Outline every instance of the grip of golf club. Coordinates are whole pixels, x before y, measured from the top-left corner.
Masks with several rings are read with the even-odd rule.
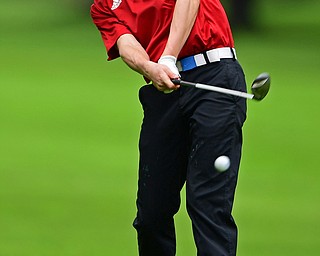
[[[178,79],[172,79],[172,82],[177,85],[188,86],[195,87],[196,83],[189,82]]]

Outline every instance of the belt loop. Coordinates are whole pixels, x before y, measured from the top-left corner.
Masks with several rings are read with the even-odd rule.
[[[233,57],[233,61],[237,60],[236,59],[234,51],[232,47],[230,47],[230,51],[231,51]]]
[[[202,53],[206,62],[206,64],[209,64],[210,62],[209,58],[206,51]]]

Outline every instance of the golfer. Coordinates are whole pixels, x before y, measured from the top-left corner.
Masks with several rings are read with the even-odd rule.
[[[241,154],[242,140],[242,127],[246,117],[246,99],[234,96],[176,85],[170,80],[180,78],[187,81],[221,86],[225,88],[246,91],[246,86],[243,71],[237,60],[232,33],[224,10],[219,0],[95,0],[91,8],[91,13],[93,20],[100,32],[110,60],[120,57],[129,67],[143,76],[147,84],[140,88],[139,97],[144,113],[139,144],[140,155],[137,200],[137,215],[133,224],[137,231],[139,256],[173,256],[176,252],[176,243],[174,217],[180,206],[180,191],[186,183],[186,196],[188,213],[192,222],[193,233],[198,256],[226,256],[236,255],[237,235],[237,228],[232,215],[232,210]],[[214,167],[214,160],[223,155],[229,156],[231,164],[226,172],[218,172]]]

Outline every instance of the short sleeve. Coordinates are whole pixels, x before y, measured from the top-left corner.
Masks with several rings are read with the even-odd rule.
[[[121,35],[126,34],[131,34],[130,30],[120,21],[118,19],[107,6],[103,4],[106,1],[96,0],[91,7],[91,16],[95,24],[100,32],[105,46],[107,51],[108,57],[108,61],[119,57],[119,52],[116,45],[118,39]]]

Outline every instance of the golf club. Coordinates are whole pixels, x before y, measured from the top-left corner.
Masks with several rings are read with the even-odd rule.
[[[270,75],[267,73],[261,73],[260,75],[256,77],[251,86],[251,90],[252,94],[247,93],[239,91],[228,89],[216,86],[190,82],[185,81],[177,79],[173,79],[172,82],[175,84],[185,86],[193,87],[201,89],[213,91],[232,95],[254,100],[261,101],[267,94],[269,90],[270,86]]]

